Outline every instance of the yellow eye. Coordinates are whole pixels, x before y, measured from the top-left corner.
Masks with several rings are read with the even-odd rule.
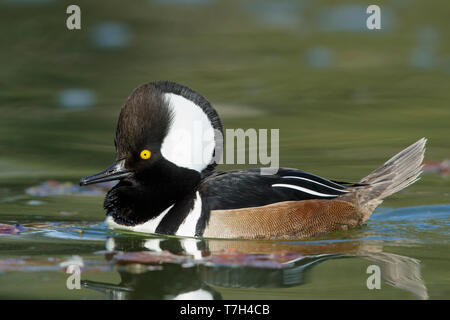
[[[150,158],[151,156],[151,152],[149,150],[145,149],[141,151],[140,155],[141,159],[144,159],[145,160]]]

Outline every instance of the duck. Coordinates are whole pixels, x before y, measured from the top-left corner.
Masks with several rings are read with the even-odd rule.
[[[388,160],[384,164],[356,183],[331,180],[293,168],[280,168],[274,173],[263,175],[260,168],[222,171],[216,170],[216,153],[221,150],[223,127],[218,113],[204,96],[186,86],[170,81],[158,81],[143,84],[132,91],[120,110],[114,141],[116,151],[115,162],[104,171],[80,179],[80,186],[109,181],[118,181],[105,195],[106,225],[110,228],[145,233],[200,238],[288,240],[310,238],[363,226],[384,199],[416,182],[422,172],[426,138],[420,139]]]

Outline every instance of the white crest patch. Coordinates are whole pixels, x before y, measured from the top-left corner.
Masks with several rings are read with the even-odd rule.
[[[165,93],[164,96],[173,114],[173,121],[168,133],[164,140],[161,148],[161,152],[164,158],[181,167],[192,169],[200,172],[209,165],[213,157],[213,153],[215,146],[214,133],[214,129],[210,121],[204,111],[198,105],[182,96],[171,93]]]

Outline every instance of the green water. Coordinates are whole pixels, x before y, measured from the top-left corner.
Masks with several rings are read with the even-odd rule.
[[[113,136],[120,106],[133,88],[145,82],[166,79],[185,84],[205,95],[217,109],[226,128],[280,128],[280,166],[299,168],[331,179],[357,181],[398,151],[422,137],[429,138],[425,161],[440,161],[450,157],[450,31],[447,12],[450,6],[446,1],[380,2],[387,22],[385,31],[327,30],[324,12],[337,9],[334,1],[283,1],[282,5],[260,1],[169,1],[168,5],[157,1],[137,1],[132,7],[120,1],[99,2],[79,1],[82,12],[82,30],[69,32],[65,26],[65,2],[22,3],[0,2],[0,109],[0,224],[22,224],[24,229],[19,234],[0,234],[0,298],[39,299],[85,299],[128,298],[168,299],[190,291],[203,290],[217,299],[448,299],[450,295],[449,225],[450,221],[450,179],[444,175],[428,174],[412,186],[386,200],[364,227],[319,238],[293,242],[254,241],[194,240],[110,231],[104,227],[103,195],[72,194],[37,196],[26,193],[27,189],[49,180],[76,183],[82,177],[106,168],[114,158]],[[97,47],[91,31],[103,20],[127,24],[129,36],[126,45],[109,48]],[[70,88],[86,88],[95,94],[94,102],[83,109],[63,108],[59,100],[60,91]],[[59,265],[74,256],[83,258],[82,289],[67,290],[66,283],[68,276]],[[370,264],[381,268],[381,289],[368,290],[366,284]],[[151,250],[157,244],[173,254],[164,256]],[[194,256],[183,256],[193,243],[197,250]],[[360,1],[342,1],[342,5],[368,5]]]

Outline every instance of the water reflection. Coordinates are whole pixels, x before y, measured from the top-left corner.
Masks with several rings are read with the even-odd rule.
[[[107,261],[113,263],[121,279],[120,283],[104,283],[93,281],[82,281],[85,288],[102,292],[108,299],[222,299],[217,288],[286,288],[307,284],[309,271],[322,262],[332,259],[364,258],[381,268],[381,280],[390,285],[409,292],[421,299],[428,299],[427,289],[421,277],[419,260],[409,257],[382,251],[383,247],[381,243],[365,241],[334,242],[323,245],[300,244],[295,242],[251,241],[225,240],[205,240],[170,238],[132,239],[121,236],[107,239],[107,250],[102,253]]]
[[[165,264],[164,267],[158,270],[143,270],[139,271],[137,267],[134,271],[119,271],[121,280],[119,284],[113,284],[90,281],[82,281],[83,287],[104,293],[107,298],[116,300],[133,299],[153,299],[157,300],[166,299],[189,299],[214,300],[221,299],[221,295],[211,287],[203,281],[201,270],[196,267],[185,267],[175,264]]]

